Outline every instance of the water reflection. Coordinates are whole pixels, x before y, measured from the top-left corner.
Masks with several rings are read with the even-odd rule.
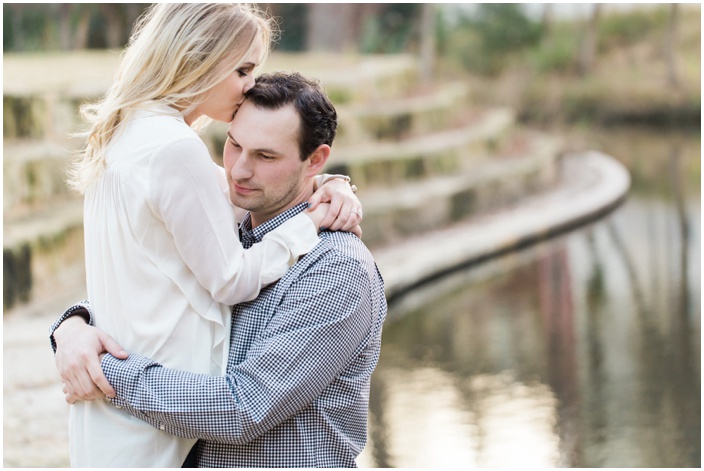
[[[575,467],[699,467],[701,459],[700,332],[700,191],[690,176],[699,154],[697,141],[686,145],[666,146],[664,151],[624,159],[638,174],[637,187],[626,204],[602,221],[561,238],[450,277],[428,287],[393,307],[385,330],[383,351],[372,389],[369,446],[359,461],[362,466],[399,467],[492,467],[504,466]]]
[[[443,370],[428,367],[411,370],[391,369],[386,372],[384,389],[389,408],[384,412],[395,419],[387,425],[389,434],[383,444],[385,457],[393,456],[393,463],[386,462],[386,466],[413,467],[439,467],[472,466],[493,467],[520,466],[527,461],[542,466],[553,466],[558,452],[558,443],[553,434],[555,401],[550,389],[541,384],[528,385],[515,381],[509,373],[494,375],[475,375],[460,381]],[[375,442],[374,449],[381,451],[383,445]],[[443,432],[419,434],[419,430]]]

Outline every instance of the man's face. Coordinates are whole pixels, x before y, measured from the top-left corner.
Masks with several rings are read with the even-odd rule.
[[[234,205],[252,212],[252,224],[257,225],[306,200],[310,196],[309,179],[316,173],[310,174],[308,159],[302,162],[299,156],[298,135],[300,120],[298,114],[292,104],[276,110],[259,109],[246,99],[230,125],[223,155],[223,159],[228,181],[231,199]]]

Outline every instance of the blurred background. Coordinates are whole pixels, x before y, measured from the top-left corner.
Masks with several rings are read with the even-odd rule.
[[[278,18],[282,34],[264,70],[295,70],[321,79],[339,111],[340,129],[328,172],[351,174],[365,208],[364,239],[380,261],[390,247],[495,216],[570,185],[563,168],[564,157],[592,148],[611,156],[630,170],[632,186],[625,202],[600,219],[532,245],[458,269],[391,298],[380,363],[373,380],[370,405],[369,442],[358,462],[362,467],[701,467],[701,275],[701,10],[697,4],[260,4]],[[46,335],[47,327],[65,307],[84,296],[81,200],[62,183],[68,157],[81,143],[67,137],[82,127],[76,111],[81,102],[97,99],[109,86],[133,23],[148,4],[4,4],[3,9],[3,145],[4,465],[10,467],[68,467],[66,430],[67,416]],[[213,124],[203,136],[216,161],[220,159],[224,128]],[[530,211],[551,211],[548,204]]]

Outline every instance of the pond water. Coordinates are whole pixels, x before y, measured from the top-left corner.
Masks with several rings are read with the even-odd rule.
[[[700,135],[641,129],[622,129],[581,134],[585,144],[615,156],[630,168],[634,184],[625,203],[603,219],[555,239],[454,274],[422,288],[391,306],[384,333],[382,356],[371,387],[369,443],[358,463],[364,467],[699,467],[701,460],[700,264],[701,258]]]

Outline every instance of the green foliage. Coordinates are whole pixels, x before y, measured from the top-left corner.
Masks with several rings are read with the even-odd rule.
[[[360,43],[360,53],[397,53],[406,51],[413,40],[416,32],[415,26],[418,22],[421,9],[421,4],[386,4],[379,15],[369,19],[363,27]]]
[[[542,27],[528,18],[521,8],[520,4],[497,3],[495,4],[480,4],[476,20],[469,22],[477,32],[484,50],[489,53],[496,53],[500,54],[515,51],[536,44],[542,36]]]
[[[612,12],[607,15],[603,15],[599,25],[599,31],[598,33],[600,48],[605,49],[633,44],[648,37],[665,31],[669,17],[669,7],[667,8],[659,8],[655,10],[634,10],[626,13]]]
[[[22,50],[36,50],[40,49],[44,46],[46,34],[49,24],[48,18],[41,5],[28,5],[20,7],[19,5],[3,4],[3,51]]]
[[[540,44],[528,51],[527,57],[534,70],[541,73],[553,72],[562,73],[568,73],[573,70],[579,46],[577,37],[571,28],[561,25],[544,37]]]
[[[543,27],[529,18],[524,12],[520,4],[480,4],[475,13],[471,14],[457,10],[457,26],[449,31],[443,31],[439,37],[440,48],[450,59],[463,65],[466,69],[482,73],[494,74],[500,72],[510,58],[520,52],[539,43],[543,34]]]
[[[91,3],[61,4],[13,3],[3,5],[3,51],[33,51],[84,48],[104,48],[108,46],[108,26],[114,26],[122,31],[120,40],[126,43],[132,28],[132,23],[148,4],[119,4]]]

